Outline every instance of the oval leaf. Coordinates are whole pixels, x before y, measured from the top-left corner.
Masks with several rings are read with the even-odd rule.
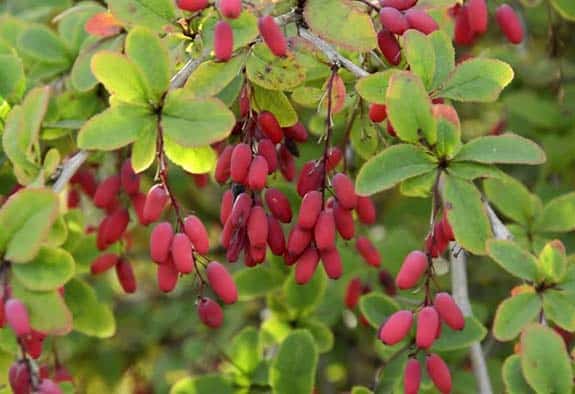
[[[538,276],[537,259],[514,242],[507,240],[499,240],[491,239],[487,245],[488,255],[505,270],[512,275],[525,280],[535,281]]]
[[[546,159],[545,153],[538,145],[531,141],[515,134],[508,133],[500,136],[487,136],[477,138],[465,144],[455,158],[454,161],[470,161],[483,163],[526,164],[534,165],[544,163]]]
[[[541,308],[541,301],[538,295],[534,293],[523,293],[504,300],[498,307],[495,316],[493,327],[493,333],[495,338],[501,341],[508,341],[514,339],[522,330],[526,325],[532,321],[539,315]]]
[[[41,247],[35,258],[27,264],[17,264],[13,266],[13,273],[18,279],[27,289],[35,291],[46,291],[55,290],[62,286],[72,278],[75,264],[73,258],[67,251],[57,248],[45,247]]]

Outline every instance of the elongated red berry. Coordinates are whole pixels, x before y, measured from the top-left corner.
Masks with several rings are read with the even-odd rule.
[[[287,245],[287,252],[295,257],[300,256],[310,243],[312,239],[312,232],[301,228],[298,226],[294,226],[291,231],[288,238]]]
[[[207,278],[210,285],[215,294],[226,304],[232,304],[236,302],[238,298],[238,290],[232,277],[222,264],[216,261],[211,261],[208,265],[206,269]]]
[[[156,184],[148,191],[145,202],[143,212],[143,218],[149,223],[157,221],[160,217],[164,208],[168,202],[169,196],[162,184]]]
[[[249,145],[245,143],[241,143],[236,145],[232,153],[231,160],[231,179],[235,182],[240,183],[244,183],[247,179],[252,158],[252,153],[251,149]]]
[[[284,254],[286,245],[285,238],[283,231],[279,222],[272,216],[267,215],[268,227],[268,235],[267,242],[273,254],[277,256],[281,256]]]
[[[242,11],[242,5],[241,0],[220,0],[218,6],[220,13],[227,18],[234,19],[239,17]]]
[[[299,285],[305,284],[310,281],[314,274],[318,264],[319,260],[319,255],[317,250],[312,247],[308,247],[298,259],[295,264],[295,277],[296,283],[301,284]]]
[[[336,168],[339,163],[340,163],[343,156],[343,154],[340,148],[338,147],[331,147],[328,151],[326,167],[328,171],[330,171]]]
[[[437,22],[428,14],[424,11],[416,9],[409,9],[405,14],[407,21],[411,28],[415,29],[425,34],[429,34],[439,29]]]
[[[203,297],[199,299],[197,307],[199,319],[207,326],[211,328],[219,328],[223,322],[223,313],[222,309],[218,303],[211,299],[206,297]]]
[[[323,266],[326,273],[329,278],[334,280],[340,278],[343,273],[343,267],[341,257],[339,252],[336,247],[332,249],[320,251],[320,257],[322,261]]]
[[[309,161],[304,164],[301,170],[298,181],[297,186],[297,190],[299,195],[303,197],[306,193],[312,190],[316,190],[320,188],[323,180],[324,163],[320,162],[313,161]]]
[[[454,42],[459,45],[473,45],[475,37],[475,33],[471,27],[469,20],[469,8],[465,5],[461,7],[460,6],[455,17],[454,36]]]
[[[320,213],[314,228],[314,238],[316,246],[319,250],[332,250],[335,246],[335,234],[336,232],[334,215],[332,209],[326,209]]]
[[[116,265],[119,260],[119,256],[115,254],[111,253],[105,253],[98,256],[91,264],[91,271],[92,275],[97,275],[102,273],[110,269]]]
[[[357,201],[357,196],[355,192],[355,188],[352,180],[346,175],[342,173],[337,173],[333,178],[332,183],[337,200],[341,204],[342,208],[350,210],[355,208]]]
[[[435,224],[433,234],[429,234],[426,239],[426,250],[433,258],[437,257],[441,255],[446,251],[448,247],[449,241],[445,236],[443,232],[443,228],[440,222]]]
[[[140,192],[130,196],[130,199],[135,212],[138,219],[138,222],[142,225],[147,225],[148,223],[145,219],[143,213],[144,213],[144,209],[146,198],[146,194]]]
[[[424,349],[430,348],[436,338],[438,327],[440,323],[438,314],[436,310],[433,306],[428,306],[421,309],[418,314],[417,319],[416,342],[417,346]]]
[[[361,279],[356,277],[350,280],[346,288],[345,297],[344,301],[347,308],[351,310],[355,309],[358,303],[362,293],[362,286]]]
[[[248,237],[250,244],[256,247],[265,247],[267,241],[268,233],[268,223],[266,213],[262,206],[255,206],[251,209],[247,224],[247,231]]]
[[[253,158],[250,166],[247,179],[250,189],[258,191],[263,189],[266,183],[266,179],[268,174],[268,164],[266,160],[263,156],[257,155]]]
[[[259,141],[258,148],[258,154],[265,158],[268,170],[268,174],[274,173],[277,168],[278,164],[277,154],[274,143],[270,139],[266,138]]]
[[[23,302],[17,299],[12,298],[5,302],[5,312],[6,320],[9,326],[10,326],[17,336],[21,336],[26,335],[31,333],[31,329],[28,312],[27,308]]]
[[[406,257],[396,278],[396,283],[399,288],[403,290],[413,288],[420,279],[428,267],[428,263],[427,256],[422,251],[411,251]]]
[[[107,178],[100,183],[97,188],[95,192],[93,201],[96,206],[100,208],[105,208],[111,205],[114,201],[118,194],[120,190],[121,184],[120,176],[114,175]]]
[[[292,210],[288,199],[282,192],[277,189],[273,188],[268,188],[265,193],[265,200],[268,207],[273,216],[281,222],[285,223],[289,223],[292,218]]]
[[[380,3],[382,7],[391,7],[395,8],[399,10],[405,10],[410,8],[414,6],[417,2],[417,0],[380,0]]]
[[[158,266],[157,269],[157,276],[158,286],[161,291],[165,293],[171,292],[177,284],[179,274],[170,257],[166,263]]]
[[[279,143],[283,138],[283,132],[281,127],[275,116],[271,112],[267,111],[263,111],[258,115],[257,122],[260,129],[265,135],[268,138],[275,144]]]
[[[231,26],[227,21],[222,20],[216,23],[214,31],[214,50],[215,58],[220,61],[226,62],[231,58],[233,51],[234,42],[233,33]]]
[[[387,117],[387,112],[386,107],[384,104],[380,104],[372,103],[369,107],[369,117],[372,122],[377,123],[383,122]]]
[[[352,211],[344,209],[341,206],[338,202],[334,202],[333,211],[336,228],[341,237],[346,240],[349,240],[353,238],[355,234],[355,229]]]
[[[407,363],[405,368],[404,375],[404,394],[418,394],[421,382],[421,368],[418,360],[414,358],[410,358]]]
[[[297,142],[302,143],[307,141],[308,137],[308,133],[304,125],[300,121],[292,126],[287,127],[283,129],[284,135],[288,137]]]
[[[121,185],[125,192],[129,195],[133,195],[139,193],[140,183],[140,176],[134,172],[130,159],[124,160],[121,170]]]
[[[178,8],[187,11],[194,12],[199,11],[204,9],[208,6],[209,2],[209,0],[177,0],[177,4]]]
[[[300,209],[298,217],[298,224],[301,228],[305,229],[310,230],[314,227],[321,211],[323,202],[323,197],[322,193],[316,190],[313,190],[306,193],[303,198]]]
[[[171,257],[175,267],[179,272],[184,274],[192,272],[194,269],[194,259],[193,254],[192,245],[189,239],[186,234],[178,233],[173,236],[171,247]]]
[[[380,11],[380,22],[385,28],[393,33],[401,35],[409,28],[409,24],[403,14],[395,8],[391,7],[383,7]]]
[[[125,231],[129,223],[129,214],[128,210],[124,209],[119,209],[108,216],[108,223],[106,227],[106,241],[108,244],[112,244],[116,242],[121,238]]]
[[[441,221],[441,226],[442,232],[445,238],[449,241],[454,241],[455,239],[454,233],[452,228],[448,220],[447,215],[444,214]]]
[[[126,293],[133,293],[136,291],[137,285],[132,265],[127,260],[122,258],[115,266],[117,278],[121,286]]]
[[[95,178],[93,174],[89,170],[85,169],[81,169],[71,178],[70,182],[73,184],[78,184],[86,195],[93,197],[96,191],[98,186]]]
[[[294,158],[287,148],[285,144],[281,144],[278,153],[278,164],[281,172],[284,178],[289,182],[293,180],[296,174],[296,167]]]
[[[42,355],[43,347],[43,342],[46,336],[38,331],[32,330],[30,334],[25,335],[21,337],[22,343],[25,349],[27,354],[34,359],[38,359]]]
[[[499,26],[502,31],[510,43],[517,44],[522,43],[524,35],[524,31],[523,26],[519,17],[513,8],[507,4],[503,4],[497,8],[496,13],[496,18]]]
[[[30,373],[26,361],[17,361],[12,364],[9,370],[9,380],[10,386],[14,394],[32,394],[31,378]]]
[[[265,259],[266,253],[266,248],[265,246],[261,247],[257,246],[252,246],[250,245],[249,251],[250,259],[256,264],[262,263]]]
[[[155,226],[150,235],[150,255],[153,261],[159,264],[165,263],[169,257],[171,245],[174,233],[171,224],[168,222],[162,222]]]
[[[97,248],[100,250],[104,250],[110,245],[107,241],[107,230],[109,221],[109,217],[107,215],[100,223],[97,230],[97,238],[96,242],[97,244]]]
[[[391,32],[385,29],[379,31],[377,36],[378,46],[380,50],[389,64],[394,65],[398,65],[401,61],[401,48],[397,39],[395,35]]]
[[[358,196],[356,208],[355,208],[359,221],[364,224],[371,225],[376,222],[376,209],[372,199],[369,197]]]
[[[249,194],[243,192],[238,195],[233,205],[231,213],[229,219],[233,227],[243,227],[247,222],[250,212],[252,205],[252,199]]]
[[[486,32],[488,23],[488,11],[486,3],[486,0],[469,0],[466,5],[468,9],[468,17],[470,26],[473,31],[478,34],[482,34]]]
[[[52,380],[50,379],[42,379],[38,387],[38,394],[61,394],[63,393],[59,386]]]
[[[208,233],[202,221],[197,216],[193,215],[188,215],[184,220],[184,231],[187,236],[191,242],[195,250],[200,254],[204,255],[209,252],[209,240]]]
[[[406,310],[403,310],[396,312],[389,317],[381,327],[378,335],[380,340],[387,345],[393,345],[398,343],[406,337],[412,327],[413,321],[413,312]]]
[[[233,204],[234,203],[233,199],[233,195],[232,191],[228,189],[223,193],[221,202],[220,207],[220,222],[223,226],[225,224],[231,213]]]
[[[397,293],[397,289],[394,278],[393,277],[390,272],[384,269],[379,272],[378,277],[379,281],[381,285],[384,289],[386,294],[390,295],[391,296],[395,296]]]
[[[443,394],[448,394],[451,392],[452,384],[451,375],[448,367],[441,357],[436,354],[431,354],[426,357],[426,366],[427,372],[432,381],[438,390]]]
[[[364,260],[370,265],[378,268],[381,264],[381,256],[379,252],[368,238],[363,236],[357,238],[356,244],[356,248]]]
[[[462,330],[465,325],[465,320],[462,311],[449,294],[444,292],[436,294],[435,298],[434,303],[435,308],[439,314],[440,318],[451,328],[455,330]]]
[[[214,175],[215,179],[218,183],[222,184],[226,182],[230,176],[230,170],[232,153],[235,148],[231,145],[227,145],[224,149],[220,154],[217,161]]]
[[[274,55],[280,57],[285,57],[287,54],[287,42],[285,36],[282,31],[279,25],[275,21],[273,17],[268,15],[263,17],[259,18],[258,23],[258,28],[261,36],[267,46]]]

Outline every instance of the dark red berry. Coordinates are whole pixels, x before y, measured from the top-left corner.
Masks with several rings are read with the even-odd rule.
[[[369,197],[358,196],[357,201],[356,208],[355,208],[358,218],[360,222],[367,225],[373,225],[376,221],[376,209],[372,199]]]
[[[355,208],[357,201],[357,196],[355,192],[355,188],[352,180],[346,175],[342,173],[339,173],[334,176],[332,180],[332,184],[334,189],[335,195],[338,201],[344,209],[350,210]]]
[[[324,269],[327,275],[331,279],[336,279],[340,278],[343,272],[343,267],[341,257],[337,248],[332,248],[334,249],[320,251],[320,257],[322,261]]]
[[[304,125],[300,121],[294,125],[284,128],[283,129],[284,134],[288,137],[297,142],[302,143],[307,141],[308,137],[308,133]]]
[[[379,252],[372,243],[367,237],[362,236],[357,239],[356,244],[356,248],[364,260],[370,265],[378,268],[381,264],[381,256]]]
[[[136,281],[132,266],[128,261],[124,259],[120,259],[120,260],[115,267],[118,280],[121,286],[126,293],[135,293],[137,286]]]
[[[395,35],[391,32],[385,29],[379,31],[377,36],[378,46],[380,50],[389,64],[394,65],[398,65],[401,61],[401,48],[397,39]]]
[[[100,208],[105,208],[109,206],[113,203],[117,196],[120,190],[121,184],[120,176],[114,175],[107,178],[99,184],[95,192],[94,197],[94,205]]]
[[[496,13],[496,18],[499,25],[502,31],[505,35],[509,42],[514,44],[518,44],[522,42],[524,37],[524,31],[523,26],[519,17],[514,9],[507,4],[503,4],[497,8]]]
[[[177,4],[178,8],[179,8],[186,11],[194,12],[202,10],[206,8],[209,4],[209,0],[177,0]]]
[[[197,307],[199,319],[207,326],[211,328],[219,328],[223,322],[223,313],[222,309],[219,304],[207,297],[203,297],[199,299]]]
[[[123,164],[121,171],[121,185],[125,192],[129,195],[133,195],[139,193],[140,183],[140,176],[134,172],[130,159],[126,159]]]
[[[236,145],[232,152],[231,161],[231,179],[235,182],[240,183],[244,183],[247,179],[252,158],[252,153],[251,149],[249,145],[245,143],[241,143]]]
[[[258,28],[261,36],[265,43],[273,54],[279,57],[285,57],[287,54],[287,42],[285,36],[282,31],[279,25],[275,21],[273,17],[268,15],[263,17],[259,18],[258,24]]]
[[[305,284],[311,280],[316,269],[319,261],[319,255],[317,250],[312,247],[308,247],[298,259],[295,264],[295,277],[296,283],[301,284],[299,285]]]
[[[357,277],[350,280],[346,288],[345,299],[345,304],[349,310],[353,310],[357,305],[361,296],[362,292],[362,284],[360,278]]]
[[[259,141],[258,148],[258,154],[265,158],[268,170],[268,174],[274,173],[277,168],[278,164],[277,154],[274,143],[269,139],[266,138]]]
[[[217,60],[225,62],[231,58],[233,51],[234,42],[233,35],[233,31],[230,25],[227,21],[222,20],[216,23],[214,33],[214,53]]]
[[[281,222],[285,223],[289,223],[292,218],[292,212],[291,207],[289,201],[285,195],[279,190],[274,188],[266,189],[265,196],[265,200],[268,207],[273,216]]]
[[[232,191],[228,189],[224,192],[222,196],[222,200],[220,206],[220,222],[223,226],[225,224],[231,213],[233,204],[233,202],[234,204]]]
[[[410,27],[419,31],[425,34],[429,34],[439,29],[437,22],[428,14],[424,11],[417,9],[409,9],[405,14],[408,23]]]
[[[275,144],[279,143],[283,138],[283,132],[281,127],[275,116],[270,111],[264,111],[259,114],[257,119],[258,125],[260,129],[265,135],[268,138]]]
[[[295,257],[300,256],[310,243],[312,239],[312,232],[307,230],[302,229],[298,226],[294,226],[291,231],[288,238],[287,245],[287,249],[288,253]]]
[[[469,0],[466,5],[468,9],[468,14],[469,24],[471,28],[474,32],[478,34],[482,34],[486,32],[488,23],[488,11],[487,7],[486,0]]]
[[[250,189],[258,191],[263,189],[265,186],[268,173],[268,164],[266,159],[262,156],[256,155],[252,161],[249,169],[248,176],[248,185]]]
[[[266,214],[264,208],[261,206],[254,206],[251,210],[248,220],[247,225],[247,234],[251,245],[257,247],[263,248],[266,244],[268,236],[268,223]]]
[[[395,8],[391,7],[383,7],[380,11],[380,21],[382,26],[393,33],[401,35],[409,28],[409,24],[403,14]]]
[[[369,105],[369,117],[372,122],[377,123],[383,122],[387,117],[387,113],[386,106],[383,104],[378,104],[374,103]]]
[[[323,196],[321,192],[313,190],[306,193],[303,198],[300,209],[298,217],[298,224],[301,228],[311,230],[314,226],[317,220],[322,209],[323,200]]]
[[[454,36],[454,42],[459,45],[473,45],[475,37],[475,33],[470,24],[470,12],[467,6],[463,6],[459,8],[459,9],[455,17]]]
[[[167,260],[169,256],[170,252],[171,245],[174,233],[171,224],[168,222],[162,222],[155,226],[150,235],[150,255],[153,261],[159,264],[164,264]]]
[[[336,229],[343,239],[348,240],[352,239],[355,234],[355,229],[352,211],[343,209],[339,203],[335,202],[333,208],[333,212],[335,221]]]
[[[299,195],[303,197],[306,193],[312,190],[316,190],[320,188],[322,184],[324,173],[324,166],[322,162],[309,161],[305,163],[301,170],[298,181],[297,186],[297,190]]]
[[[219,156],[216,165],[215,172],[214,176],[216,181],[221,184],[226,182],[230,176],[230,170],[232,153],[235,148],[231,145],[227,145],[224,149]]]
[[[268,226],[268,235],[267,242],[273,254],[277,256],[282,256],[285,251],[285,237],[279,221],[272,216],[267,216]]]
[[[249,194],[244,192],[239,194],[234,203],[232,209],[229,219],[228,219],[233,227],[243,227],[247,222],[250,212],[252,205],[252,199]]]
[[[336,232],[334,215],[332,209],[326,209],[320,213],[314,228],[314,238],[316,246],[320,251],[326,250],[330,250],[335,248],[335,234]]]
[[[116,265],[119,260],[119,256],[115,254],[111,253],[106,253],[98,256],[91,264],[91,271],[92,275],[97,275],[102,273],[110,269]]]

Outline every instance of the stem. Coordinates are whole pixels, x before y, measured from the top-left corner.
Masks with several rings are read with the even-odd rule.
[[[332,67],[332,71],[328,82],[327,91],[327,104],[326,127],[326,132],[322,162],[323,166],[322,189],[322,205],[325,204],[325,191],[327,187],[327,164],[328,160],[330,143],[333,132],[332,110],[333,92],[333,82],[338,70],[338,66],[334,64]]]

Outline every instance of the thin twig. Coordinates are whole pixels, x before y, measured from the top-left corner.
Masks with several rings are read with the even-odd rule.
[[[497,239],[509,240],[513,238],[512,234],[510,232],[506,226],[505,226],[487,201],[484,201],[484,205],[489,219],[491,223],[492,230],[494,234]]]

